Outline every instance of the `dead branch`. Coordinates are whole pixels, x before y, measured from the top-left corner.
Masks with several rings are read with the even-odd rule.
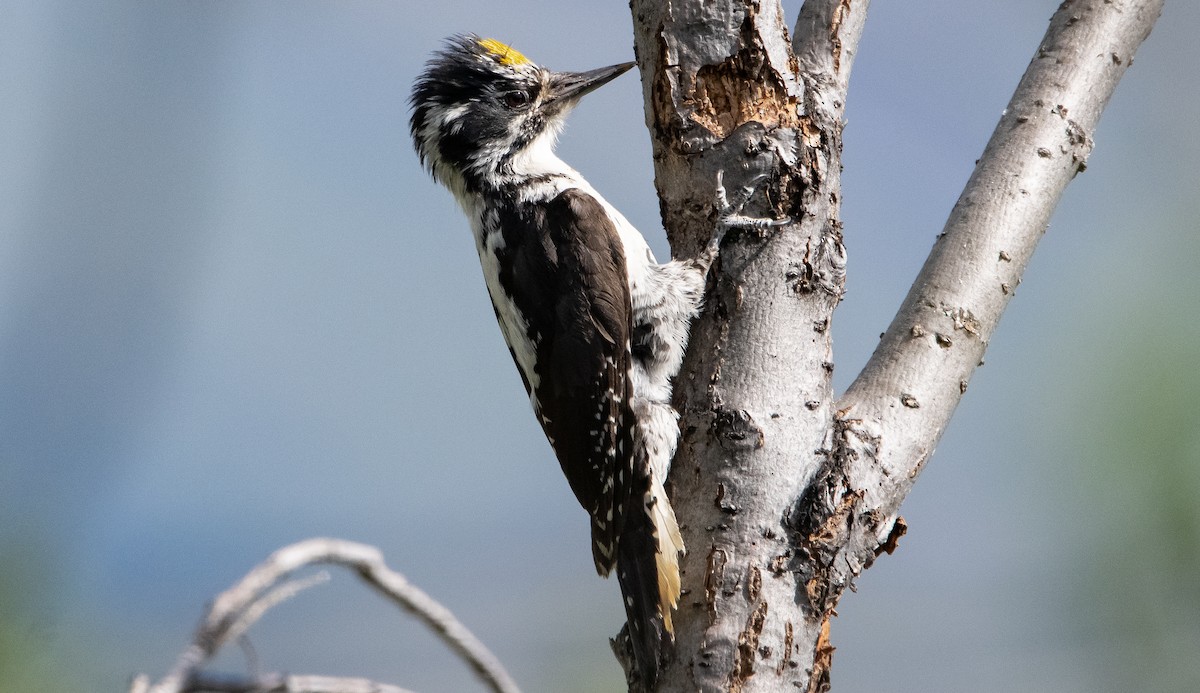
[[[177,693],[211,691],[278,691],[282,693],[404,693],[403,689],[362,679],[272,674],[261,677],[225,679],[202,675],[199,670],[214,657],[221,647],[239,636],[269,609],[309,586],[327,579],[321,576],[300,580],[290,580],[292,573],[309,566],[331,564],[349,568],[379,593],[422,621],[453,651],[468,664],[487,687],[496,693],[519,693],[518,687],[493,654],[446,608],[386,565],[380,551],[372,546],[330,538],[313,538],[279,549],[230,588],[215,599],[198,629],[192,644],[182,652],[171,672],[158,683],[151,685],[145,676],[136,677],[129,693]]]

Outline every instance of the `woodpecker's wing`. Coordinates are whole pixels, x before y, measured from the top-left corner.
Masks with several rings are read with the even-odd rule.
[[[630,502],[633,415],[630,348],[632,313],[624,254],[615,226],[596,198],[577,190],[566,190],[547,207],[547,228],[557,251],[559,284],[555,309],[559,329],[547,349],[545,388],[559,419],[545,424],[571,487],[591,517],[593,554],[598,573],[609,574],[617,559],[617,538],[622,535],[626,514],[635,507]]]
[[[570,188],[549,201],[533,205],[514,205],[501,225],[505,233],[505,255],[512,273],[501,271],[501,280],[520,308],[537,352],[535,377],[526,378],[543,427],[575,496],[592,518],[593,554],[598,572],[608,575],[617,560],[616,546],[628,511],[636,506],[630,502],[632,438],[633,427],[630,340],[632,310],[621,241],[602,205],[592,195]]]

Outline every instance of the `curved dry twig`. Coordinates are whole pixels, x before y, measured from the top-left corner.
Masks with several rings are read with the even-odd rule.
[[[257,679],[223,678],[196,676],[187,689],[187,693],[384,693],[414,693],[406,689],[361,678],[335,677],[308,675],[290,675],[272,674]]]
[[[258,678],[222,679],[201,676],[199,670],[226,643],[244,631],[268,609],[319,580],[287,581],[291,574],[304,567],[323,564],[337,564],[353,570],[374,589],[425,623],[472,668],[489,689],[497,693],[519,693],[518,687],[497,659],[450,611],[385,564],[381,552],[373,546],[330,538],[314,538],[279,549],[229,589],[216,598],[198,629],[193,643],[181,654],[171,672],[158,683],[151,685],[146,677],[138,677],[131,686],[130,693],[177,693],[211,691],[264,691],[324,693],[406,693],[403,689],[362,679],[313,676],[288,676],[273,674]]]
[[[414,693],[410,690],[361,678],[271,674],[260,677],[218,677],[196,674],[185,690],[189,693]],[[142,675],[134,683],[130,693],[146,693],[150,686],[148,679]]]

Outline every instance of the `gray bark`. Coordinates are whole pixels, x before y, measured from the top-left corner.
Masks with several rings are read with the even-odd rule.
[[[1161,10],[1162,0],[1068,0],[1060,8],[931,254],[871,360],[843,397],[834,399],[829,324],[844,287],[845,259],[839,218],[842,116],[848,79],[868,5],[866,0],[807,0],[789,42],[780,5],[772,0],[634,0],[631,4],[663,221],[676,256],[694,256],[717,222],[714,191],[719,170],[731,192],[762,177],[745,213],[765,217],[790,216],[794,223],[771,231],[731,233],[722,250],[705,313],[694,327],[691,348],[675,390],[684,432],[669,484],[688,550],[683,563],[683,596],[676,622],[676,654],[660,676],[660,691],[823,691],[829,687],[831,655],[827,623],[845,588],[904,532],[898,508],[939,440],[1065,186],[1084,167],[1100,112]]]

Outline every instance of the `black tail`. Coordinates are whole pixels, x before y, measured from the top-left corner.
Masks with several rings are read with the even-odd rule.
[[[642,683],[647,690],[653,687],[661,664],[673,641],[671,634],[665,629],[660,606],[659,578],[656,557],[657,543],[649,518],[644,512],[632,512],[619,540],[616,571],[627,616],[627,634]]]

